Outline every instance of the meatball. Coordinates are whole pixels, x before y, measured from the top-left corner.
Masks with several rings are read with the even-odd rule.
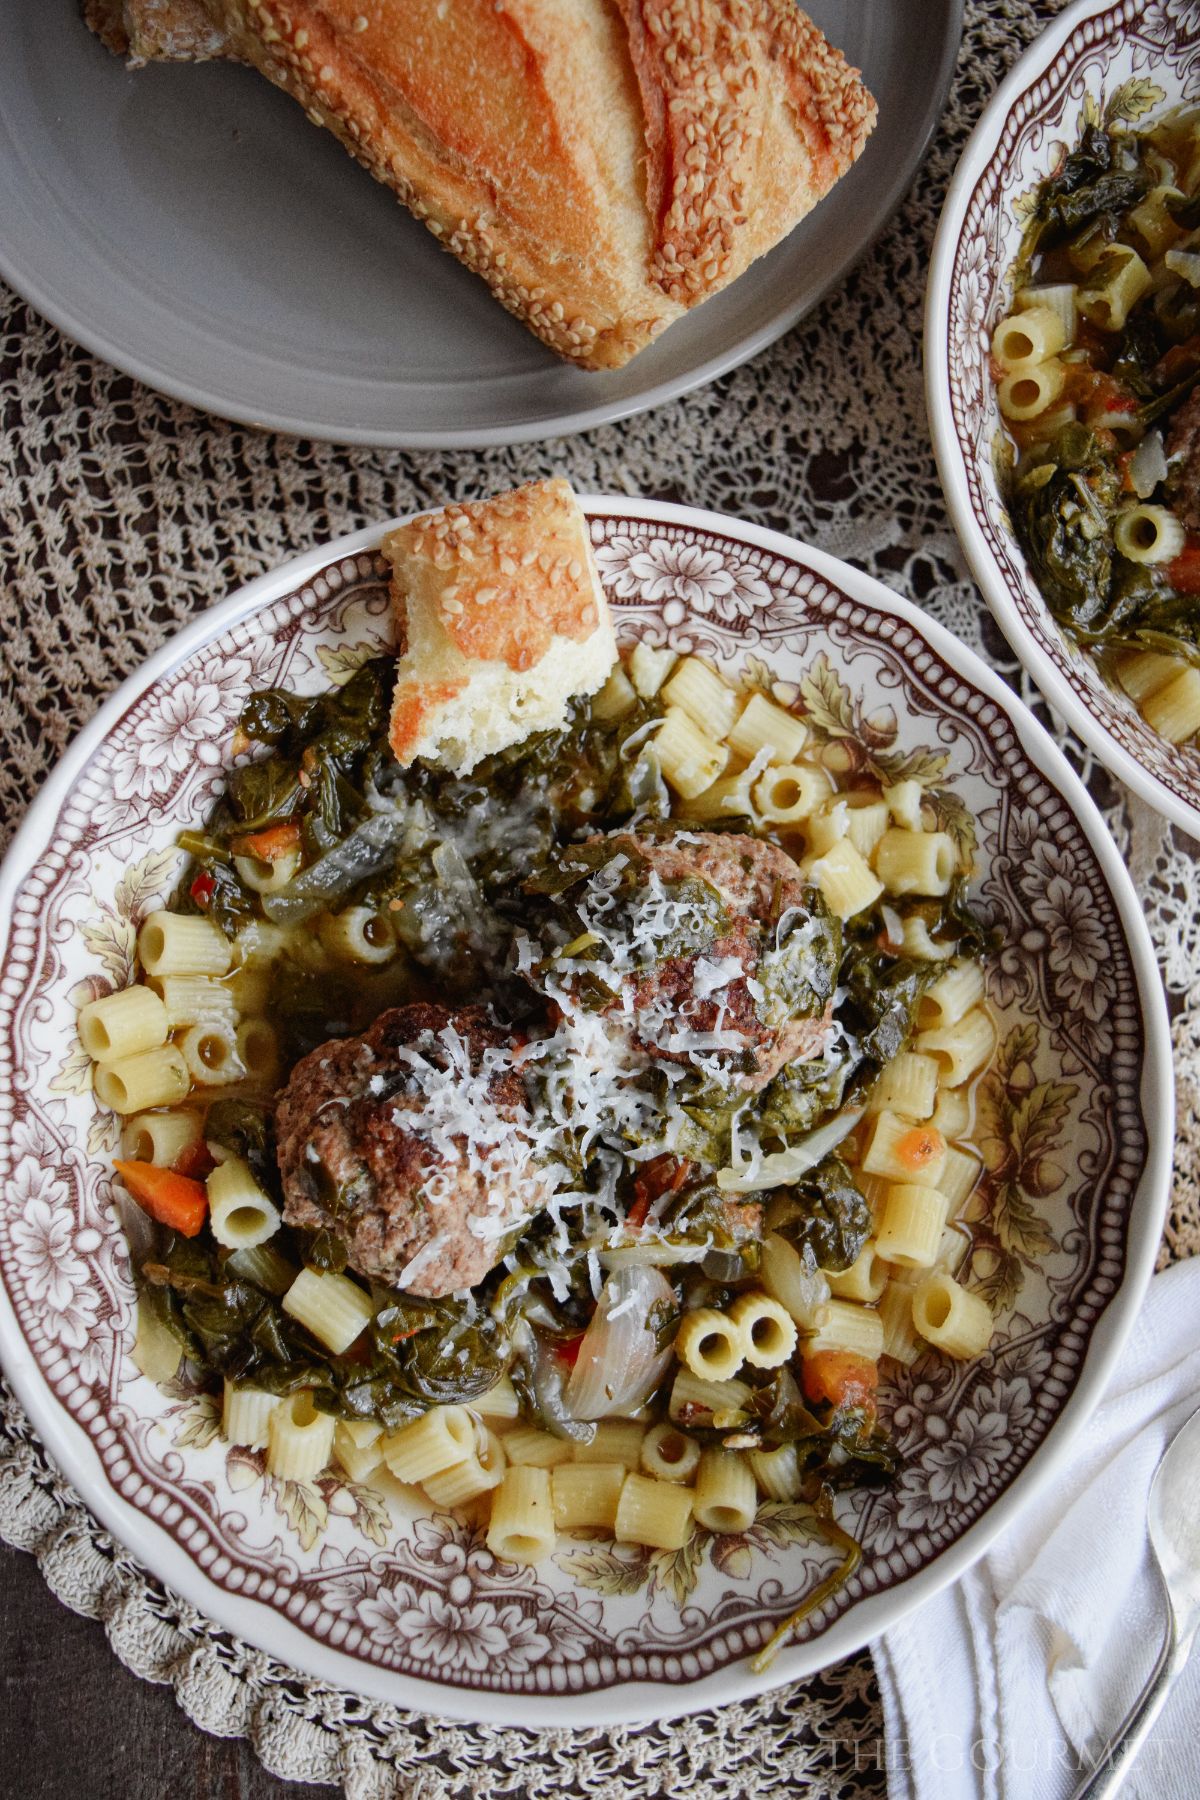
[[[838,929],[792,859],[779,848],[741,833],[686,833],[661,841],[619,833],[603,841],[613,854],[575,901],[578,918],[604,947],[601,979],[616,991],[607,1015],[622,1014],[635,1044],[658,1059],[687,1063],[751,1093],[763,1089],[786,1064],[820,1054],[828,1038],[840,941]]]
[[[1200,530],[1200,390],[1193,390],[1172,419],[1166,445],[1166,453],[1176,464],[1172,474],[1172,504],[1177,515],[1188,530]]]
[[[513,1061],[514,1045],[480,1006],[454,1011],[438,1005],[416,1004],[387,1011],[364,1036],[324,1044],[297,1064],[277,1106],[277,1141],[287,1223],[311,1230],[327,1229],[343,1241],[351,1268],[429,1299],[476,1285],[495,1265],[513,1228],[546,1203],[543,1180],[531,1156],[525,1087]]]

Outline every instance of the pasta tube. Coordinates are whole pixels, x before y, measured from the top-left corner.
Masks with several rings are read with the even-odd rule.
[[[559,1529],[566,1531],[590,1529],[611,1531],[615,1528],[619,1501],[628,1471],[623,1463],[594,1463],[590,1464],[570,1464],[555,1468],[551,1476],[552,1499],[555,1523]]]
[[[211,1019],[187,1029],[180,1038],[178,1047],[187,1065],[192,1081],[203,1086],[221,1086],[244,1079],[246,1072],[238,1053],[236,1029],[231,1020]]]
[[[878,1245],[872,1238],[865,1245],[853,1265],[839,1273],[830,1273],[827,1277],[831,1294],[837,1298],[869,1305],[876,1302],[884,1290],[888,1277],[888,1269]]]
[[[642,1472],[656,1479],[685,1484],[691,1479],[699,1463],[700,1451],[695,1441],[668,1424],[654,1426],[646,1433],[641,1446],[640,1458]]]
[[[750,764],[765,748],[771,763],[793,764],[803,748],[807,735],[807,729],[804,723],[760,693],[755,693],[749,700],[732,728],[727,734],[727,742],[735,755]]]
[[[515,1420],[520,1416],[520,1400],[510,1378],[504,1375],[493,1387],[472,1401],[472,1410],[484,1419]]]
[[[826,771],[815,766],[791,763],[770,768],[758,780],[753,789],[754,806],[764,823],[779,825],[797,824],[808,818],[832,793],[832,783]]]
[[[843,920],[849,919],[874,904],[884,890],[882,882],[848,837],[843,838],[808,865],[809,874],[819,887],[830,911]],[[880,845],[886,844],[889,834],[885,833]]]
[[[912,1296],[912,1317],[917,1332],[936,1348],[957,1359],[969,1359],[981,1354],[991,1340],[994,1324],[991,1311],[980,1297],[961,1287],[959,1283],[943,1271],[936,1270],[916,1287]]]
[[[467,1410],[460,1406],[439,1406],[432,1408],[418,1419],[385,1436],[382,1441],[383,1458],[392,1474],[402,1481],[423,1484],[429,1476],[451,1467],[475,1453],[477,1445],[475,1424]]]
[[[307,1268],[303,1269],[282,1299],[283,1310],[308,1330],[335,1355],[342,1355],[370,1324],[375,1312],[374,1302],[369,1294],[343,1274]]]
[[[679,1371],[673,1385],[669,1403],[669,1416],[673,1421],[688,1426],[704,1424],[720,1428],[733,1428],[745,1422],[750,1388],[739,1380],[709,1381],[684,1368]]]
[[[834,1299],[829,1302],[827,1319],[819,1331],[802,1345],[802,1357],[831,1349],[846,1351],[876,1361],[882,1353],[883,1329],[879,1313],[872,1308],[847,1301]]]
[[[696,1480],[693,1510],[697,1522],[706,1529],[721,1534],[742,1534],[753,1524],[757,1508],[755,1477],[747,1461],[735,1451],[713,1448],[702,1451]]]
[[[281,1397],[253,1387],[239,1387],[226,1378],[224,1385],[222,1424],[222,1433],[226,1440],[235,1445],[257,1448],[266,1446],[269,1438],[269,1423]]]
[[[370,966],[386,964],[396,956],[397,940],[390,920],[386,914],[372,907],[356,906],[326,917],[322,925],[322,938],[331,954],[340,960],[354,962]]]
[[[895,895],[937,896],[947,894],[957,866],[957,852],[952,838],[945,832],[910,831],[891,828],[883,834],[876,849],[874,863],[875,871],[886,890]]]
[[[482,1432],[475,1452],[449,1468],[431,1474],[425,1478],[424,1486],[426,1494],[439,1506],[453,1507],[462,1506],[499,1486],[503,1478],[507,1465],[506,1455],[498,1437],[485,1428]]]
[[[915,1042],[918,1052],[936,1057],[941,1065],[943,1081],[950,1087],[959,1087],[989,1061],[996,1044],[996,1029],[988,1012],[982,1007],[975,1007],[950,1028],[920,1031]]]
[[[675,652],[665,648],[657,648],[639,641],[634,647],[629,658],[628,669],[629,679],[640,698],[649,699],[655,697],[678,660]]]
[[[339,1421],[335,1428],[333,1450],[335,1459],[352,1481],[360,1483],[367,1481],[383,1463],[382,1427],[373,1421]]]
[[[888,1261],[901,1267],[932,1267],[946,1218],[947,1202],[937,1188],[904,1183],[890,1186],[876,1233],[878,1253]]]
[[[166,1043],[169,1026],[167,1011],[161,999],[143,984],[135,984],[91,1001],[80,1010],[78,1022],[80,1043],[88,1055],[98,1062],[109,1063],[155,1049]]]
[[[119,1113],[128,1114],[140,1113],[145,1109],[171,1105],[185,1098],[191,1086],[187,1063],[174,1045],[165,1045],[114,1062],[97,1065],[94,1076],[94,1091],[102,1104]]]
[[[710,1382],[722,1382],[735,1375],[744,1358],[744,1336],[732,1319],[712,1308],[702,1308],[685,1315],[679,1327],[675,1342],[676,1355],[692,1373]]]
[[[872,1135],[863,1156],[861,1166],[865,1174],[879,1176],[891,1181],[936,1187],[942,1172],[947,1146],[941,1133],[929,1124],[914,1124],[885,1109],[875,1117]]]
[[[725,738],[733,725],[737,709],[736,695],[723,678],[696,657],[687,656],[678,663],[661,691],[663,701],[669,706],[681,707],[704,732],[715,738]]]
[[[219,927],[206,918],[175,914],[163,909],[150,914],[143,924],[138,937],[138,957],[147,974],[153,977],[177,975],[200,975],[219,976],[228,973],[232,959],[232,946]]]
[[[607,1418],[597,1422],[594,1436],[588,1441],[575,1441],[573,1448],[574,1461],[581,1463],[598,1463],[619,1462],[628,1470],[639,1466],[644,1427],[637,1419]]]
[[[509,1465],[496,1491],[486,1541],[489,1549],[502,1560],[531,1566],[551,1554],[555,1544],[555,1520],[551,1476],[544,1468]]]
[[[1200,670],[1190,666],[1152,695],[1143,703],[1143,712],[1148,724],[1164,738],[1173,743],[1183,743],[1200,730]]]
[[[504,1441],[508,1461],[515,1465],[549,1468],[572,1460],[573,1448],[571,1440],[556,1437],[550,1433],[532,1426],[520,1426],[506,1434]]]
[[[210,1172],[206,1183],[213,1234],[219,1244],[234,1250],[251,1248],[262,1244],[278,1230],[281,1222],[278,1210],[256,1180],[247,1164],[239,1158],[229,1157]]]
[[[327,1466],[331,1455],[336,1421],[333,1417],[317,1411],[310,1392],[303,1390],[280,1400],[271,1414],[268,1422],[267,1472],[281,1481],[311,1482]]]
[[[678,707],[670,707],[653,740],[665,781],[685,800],[694,800],[720,776],[729,761],[729,750],[706,733],[687,712]]]
[[[730,1308],[730,1320],[740,1334],[743,1357],[751,1366],[766,1369],[778,1368],[790,1358],[796,1346],[797,1330],[792,1318],[781,1302],[765,1294],[752,1292],[740,1295]]]
[[[221,1021],[232,1024],[238,1010],[233,989],[225,980],[206,976],[167,976],[156,979],[156,986],[164,1005],[171,1030],[212,1021]]]
[[[692,1534],[692,1493],[690,1489],[670,1482],[657,1481],[637,1473],[629,1473],[623,1484],[618,1504],[613,1534],[618,1542],[637,1544],[665,1550],[680,1550]]]
[[[127,1120],[122,1130],[121,1141],[122,1155],[128,1159],[147,1162],[163,1167],[173,1167],[180,1157],[202,1141],[201,1119],[197,1113],[185,1110],[140,1113]]]
[[[799,1499],[803,1489],[803,1479],[795,1446],[787,1444],[770,1451],[749,1451],[748,1456],[749,1466],[760,1491],[767,1499],[784,1502]]]

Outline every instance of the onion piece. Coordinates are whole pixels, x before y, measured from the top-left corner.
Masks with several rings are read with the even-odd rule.
[[[1131,456],[1128,468],[1129,478],[1139,499],[1144,500],[1150,497],[1159,483],[1166,478],[1168,471],[1161,432],[1154,430],[1146,434]]]
[[[778,1234],[769,1234],[763,1246],[760,1277],[767,1292],[783,1306],[798,1326],[810,1331],[819,1329],[824,1321],[824,1309],[831,1296],[827,1277],[819,1270],[809,1265],[792,1244]]]
[[[576,1419],[589,1420],[631,1413],[646,1402],[662,1378],[673,1355],[671,1348],[659,1349],[652,1310],[665,1306],[671,1313],[677,1309],[674,1291],[661,1273],[645,1266],[618,1268],[606,1280],[565,1391],[566,1406]]]
[[[606,1241],[595,1246],[599,1263],[607,1270],[635,1267],[666,1267],[681,1264],[702,1262],[708,1253],[710,1246],[708,1241],[699,1242],[682,1238],[673,1239],[652,1235],[641,1240],[632,1238],[614,1245]]]
[[[593,1426],[582,1422],[570,1412],[564,1396],[565,1365],[553,1345],[542,1339],[526,1318],[521,1318],[515,1325],[512,1335],[515,1348],[524,1365],[538,1421],[551,1435],[581,1443],[589,1443],[595,1434]]]
[[[741,1165],[720,1171],[716,1178],[719,1189],[726,1194],[752,1192],[787,1184],[817,1166],[855,1128],[864,1110],[858,1107],[847,1109],[784,1151],[750,1159]]]

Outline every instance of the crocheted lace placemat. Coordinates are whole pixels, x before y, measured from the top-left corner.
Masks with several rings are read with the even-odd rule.
[[[783,341],[719,383],[640,419],[546,446],[421,456],[336,448],[234,428],[155,395],[72,345],[0,289],[0,570],[0,828],[4,842],[47,770],[103,697],[193,613],[300,550],[377,518],[561,471],[581,489],[640,492],[712,508],[790,532],[864,568],[920,603],[1002,670],[1042,714],[1096,795],[1136,876],[1171,998],[1181,1125],[1163,1261],[1200,1251],[1200,877],[1193,847],[1110,781],[1042,708],[970,583],[942,504],[922,402],[920,335],[924,279],[938,212],[958,154],[989,93],[1062,0],[972,0],[948,111],[912,193],[858,273]],[[102,1619],[117,1656],[144,1679],[172,1683],[180,1705],[207,1731],[248,1737],[269,1769],[295,1779],[343,1785],[353,1800],[530,1794],[541,1800],[605,1800],[686,1791],[696,1800],[805,1791],[815,1796],[881,1795],[886,1785],[878,1693],[866,1652],[758,1701],[650,1727],[543,1732],[464,1727],[377,1704],[308,1679],[234,1639],[162,1588],[102,1529],[52,1467],[15,1400],[0,1386],[0,1535],[36,1555],[51,1589],[74,1610]]]

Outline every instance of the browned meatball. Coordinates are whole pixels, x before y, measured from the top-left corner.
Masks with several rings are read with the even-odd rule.
[[[424,1297],[436,1297],[476,1285],[498,1261],[512,1227],[545,1204],[544,1183],[528,1152],[525,1086],[512,1064],[512,1043],[479,1006],[458,1011],[418,1003],[389,1011],[362,1037],[326,1043],[298,1063],[277,1105],[277,1140],[287,1223],[307,1229],[327,1229],[343,1241],[351,1268]]]
[[[767,992],[760,977],[768,974],[780,919],[806,913],[814,899],[793,859],[778,847],[739,833],[684,833],[666,842],[619,833],[606,840],[615,858],[627,853],[659,878],[656,885],[644,879],[632,907],[624,907],[623,930],[645,897],[632,928],[635,950],[622,974],[621,992],[607,1012],[624,1014],[636,1043],[656,1058],[689,1063],[752,1093],[763,1088],[787,1063],[819,1054],[826,1043],[832,1012],[832,984],[836,953],[823,969],[825,992],[803,993],[794,1007]],[[656,933],[665,930],[670,942],[672,913],[656,896],[697,890],[697,882],[719,901],[706,935],[703,904],[682,919],[687,949],[661,959],[655,949]],[[596,929],[603,934],[606,920],[600,912]]]
[[[1193,390],[1174,415],[1167,438],[1166,451],[1169,458],[1179,460],[1172,476],[1172,506],[1181,521],[1189,530],[1200,530],[1200,390]]]

